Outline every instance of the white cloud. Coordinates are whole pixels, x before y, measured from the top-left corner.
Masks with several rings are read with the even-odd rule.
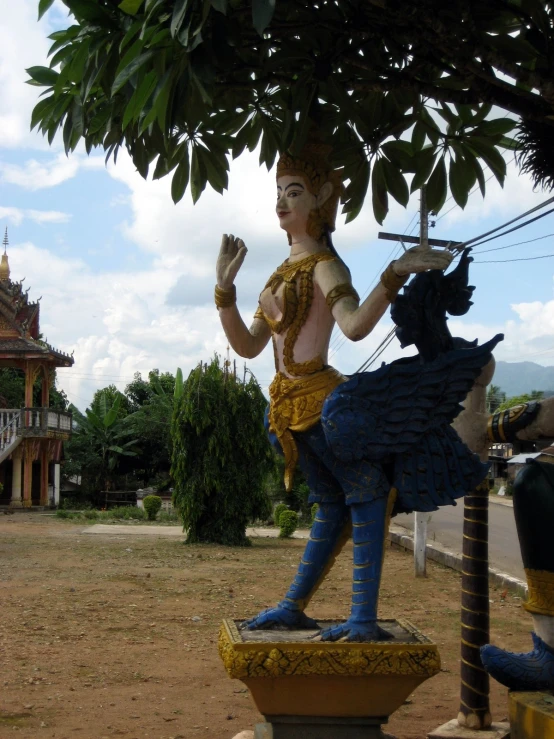
[[[88,157],[76,153],[67,157],[64,153],[60,153],[49,161],[45,163],[41,163],[34,159],[30,159],[22,165],[0,163],[0,180],[5,183],[15,185],[31,191],[54,187],[66,181],[75,177],[81,168],[90,169],[104,168],[104,158],[96,156]]]
[[[0,220],[6,220],[17,226],[21,224],[25,218],[29,219],[39,224],[56,223],[66,223],[71,219],[71,215],[60,211],[46,211],[31,209],[23,209],[12,207],[4,207],[0,206]]]
[[[4,20],[0,27],[0,88],[2,92],[2,109],[0,113],[0,146],[8,148],[27,146],[46,149],[48,143],[35,132],[30,132],[31,113],[38,100],[41,89],[25,84],[28,76],[25,70],[33,65],[47,66],[47,53],[51,43],[46,37],[50,31],[48,18],[37,24],[37,11],[38,3],[34,0],[0,0],[0,16]]]

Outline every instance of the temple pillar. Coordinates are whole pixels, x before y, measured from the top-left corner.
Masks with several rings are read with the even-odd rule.
[[[54,466],[54,503],[57,507],[60,503],[61,495],[60,491],[61,487],[61,473],[60,464],[56,463]]]
[[[26,408],[29,408],[33,407],[33,390],[34,382],[36,378],[36,368],[32,363],[28,363],[25,370],[25,398],[24,403]]]
[[[32,482],[33,458],[30,449],[26,448],[25,451],[23,465],[23,507],[32,507]]]
[[[12,458],[13,466],[11,499],[10,506],[16,508],[22,507],[22,455],[21,450],[18,449],[13,453]]]
[[[43,408],[48,408],[49,406],[50,377],[49,371],[47,366],[43,364],[42,371],[42,383],[41,400],[41,404]]]
[[[48,447],[47,447],[41,451],[40,458],[41,465],[40,480],[40,506],[49,506],[48,491],[49,463]]]

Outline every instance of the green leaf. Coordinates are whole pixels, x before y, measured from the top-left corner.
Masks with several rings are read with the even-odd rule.
[[[510,119],[504,118],[493,120],[488,120],[483,122],[476,128],[474,133],[483,136],[491,136],[504,135],[510,132],[516,126],[516,122]]]
[[[415,174],[411,184],[410,191],[413,193],[426,183],[434,167],[436,156],[436,151],[434,147],[429,146],[414,155],[415,163]]]
[[[144,64],[151,59],[154,54],[154,50],[149,50],[134,59],[128,66],[124,68],[116,78],[112,86],[111,95],[115,95]]]
[[[506,163],[502,156],[495,147],[491,145],[483,139],[478,140],[476,137],[471,137],[466,141],[466,146],[475,153],[478,157],[484,161],[494,174],[499,184],[503,185],[506,174]]]
[[[187,12],[189,4],[189,0],[176,0],[173,10],[170,26],[171,35],[175,38],[179,33]]]
[[[383,171],[388,192],[391,194],[398,203],[406,207],[409,201],[409,191],[408,186],[404,177],[398,169],[398,168],[387,159],[383,157],[380,161],[382,161]]]
[[[138,11],[145,0],[123,0],[118,6],[121,11],[130,15],[135,15]]]
[[[383,221],[387,214],[389,208],[386,182],[383,167],[383,159],[378,159],[373,166],[372,179],[372,200],[374,215],[378,223],[382,225]]]
[[[459,158],[451,158],[449,170],[449,180],[450,190],[457,205],[463,209],[467,203],[469,192],[469,188],[466,187],[466,183],[465,174],[463,170],[463,160],[460,156]]]
[[[125,110],[122,123],[122,129],[127,128],[128,124],[138,118],[148,100],[156,87],[157,81],[157,77],[155,71],[150,71],[144,78],[133,94]]]
[[[412,145],[415,152],[420,151],[423,147],[425,142],[426,134],[426,128],[422,123],[418,121],[415,125],[412,134]]]
[[[173,176],[171,186],[171,193],[173,201],[175,204],[181,200],[186,190],[189,180],[189,160],[188,147],[185,145],[181,160]]]
[[[437,214],[445,203],[447,192],[447,181],[445,159],[441,156],[430,177],[426,188],[427,202],[428,210]]]
[[[40,20],[43,16],[53,4],[55,0],[39,0],[38,15],[38,20]]]
[[[226,14],[227,10],[227,0],[210,0],[211,2],[211,6],[217,11],[223,14]]]
[[[26,82],[30,84],[36,84],[40,86],[50,86],[55,85],[60,74],[56,71],[47,67],[38,66],[27,68],[26,71],[32,79]]]
[[[193,200],[193,204],[197,202],[207,183],[207,173],[204,167],[201,159],[198,155],[199,147],[194,145],[192,149],[191,176],[190,182],[191,184],[191,192]]]
[[[254,27],[261,36],[272,20],[275,10],[276,0],[252,0],[252,18]]]

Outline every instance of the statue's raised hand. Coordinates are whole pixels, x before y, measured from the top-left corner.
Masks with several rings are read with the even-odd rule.
[[[239,238],[232,235],[223,234],[220,250],[216,266],[216,274],[217,284],[220,288],[227,289],[231,288],[234,283],[235,278],[244,260],[247,253],[247,249],[243,241]]]
[[[419,245],[406,251],[399,259],[394,262],[393,268],[395,273],[400,276],[422,272],[436,269],[445,270],[450,264],[454,256],[452,252],[445,250],[432,249],[427,245]]]

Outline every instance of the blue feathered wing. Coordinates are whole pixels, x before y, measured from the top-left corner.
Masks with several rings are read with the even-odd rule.
[[[331,392],[324,405],[321,419],[327,441],[335,456],[344,462],[365,459],[383,463],[394,463],[394,483],[399,495],[397,510],[433,510],[470,491],[484,479],[488,468],[470,451],[450,425],[462,409],[461,405],[482,370],[491,359],[493,349],[504,336],[498,335],[483,345],[453,350],[441,355],[431,362],[425,363],[418,357],[398,360],[375,371],[357,374]]]

